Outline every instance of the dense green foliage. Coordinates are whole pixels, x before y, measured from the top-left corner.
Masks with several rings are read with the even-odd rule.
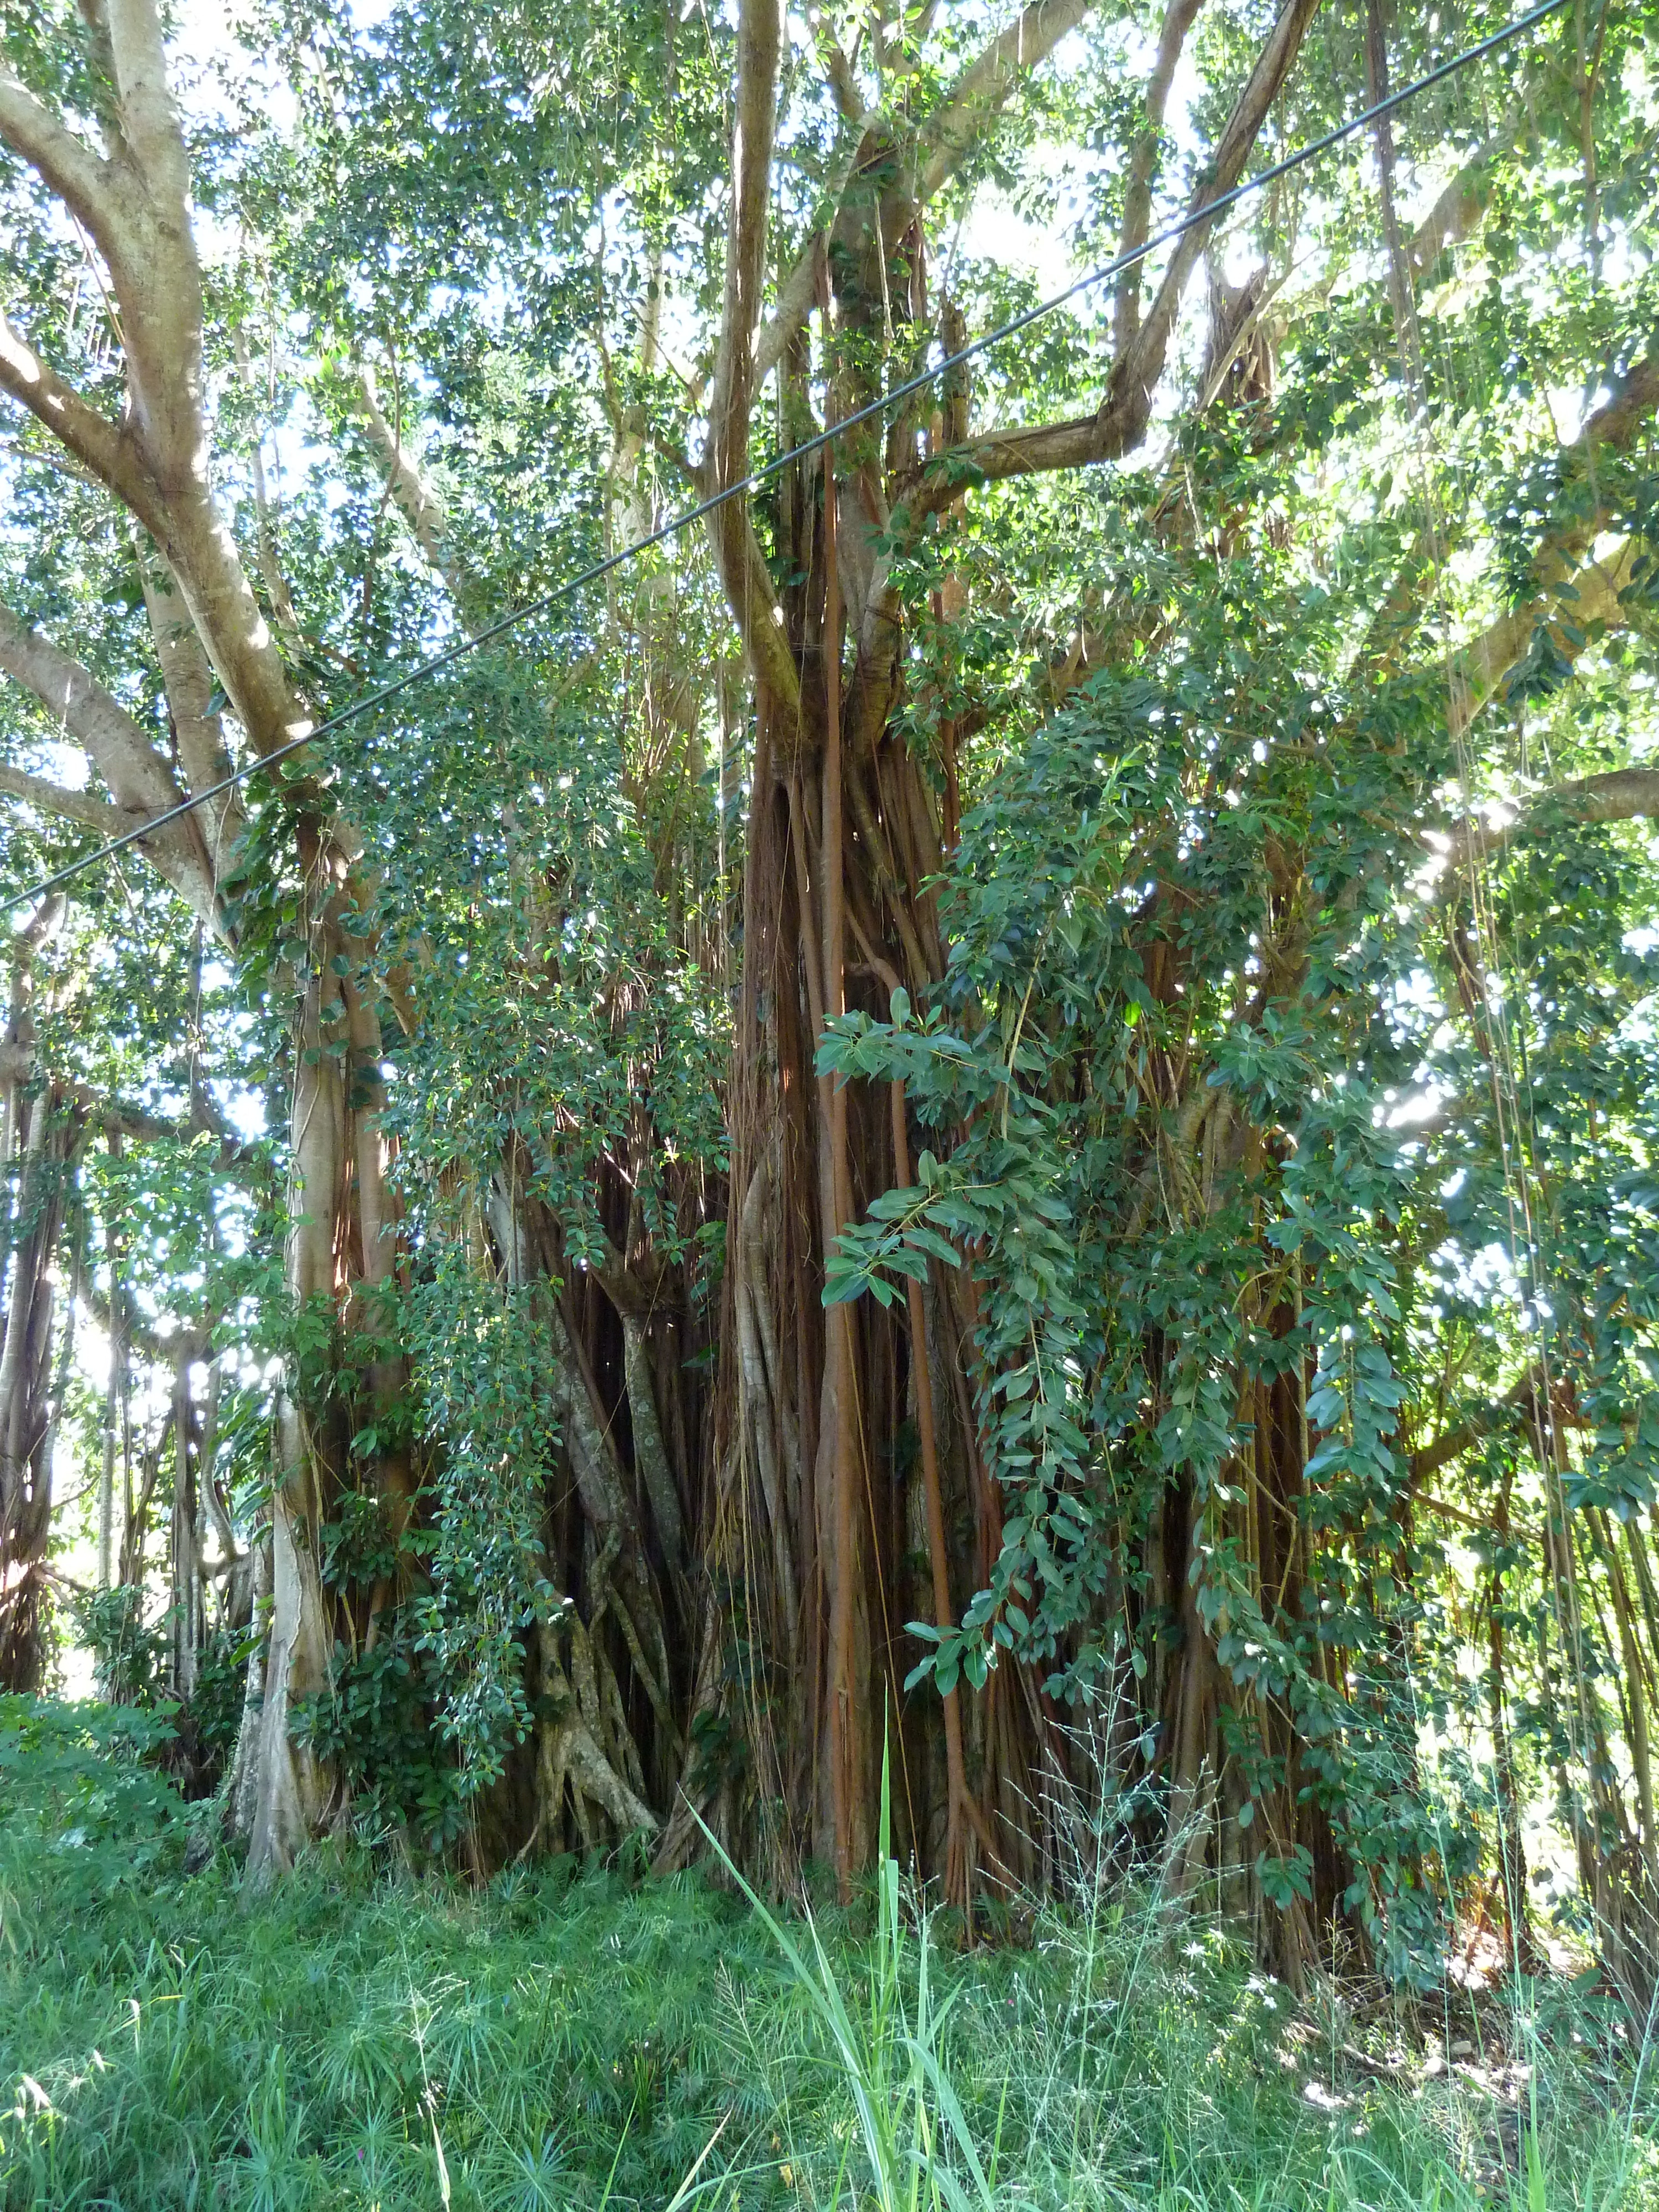
[[[904,1857],[966,1918],[1060,1887],[1079,1804],[1101,1796],[1117,1867],[1227,1923],[1300,1995],[1320,1974],[1443,1992],[1461,1922],[1529,1978],[1557,1942],[1584,1942],[1636,2022],[1659,1987],[1659,344],[1654,0],[1577,0],[1115,288],[1097,288],[579,592],[555,588],[1152,229],[1507,20],[1495,0],[1439,10],[1118,0],[862,12],[398,0],[369,21],[309,0],[251,0],[235,34],[192,48],[137,0],[58,0],[0,22],[0,191],[10,319],[0,367],[0,892],[146,818],[144,842],[36,905],[15,933],[0,1087],[0,1683],[36,1690],[79,1638],[134,1732],[178,1708],[167,1770],[264,1883],[326,1833],[373,1922],[383,1876],[544,1883],[543,1861],[622,1850],[680,1869],[712,1834],[769,1894],[830,1863],[846,1905],[890,1814]],[[74,1729],[34,1714],[62,1765],[62,1832],[82,1832]],[[216,784],[350,707],[288,772]],[[297,2055],[271,2112],[324,2109]]]

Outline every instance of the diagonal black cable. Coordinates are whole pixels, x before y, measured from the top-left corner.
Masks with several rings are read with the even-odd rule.
[[[94,850],[4,902],[0,911],[10,911],[44,896],[86,869],[147,837],[428,678],[703,520],[730,501],[766,483],[787,468],[1054,312],[1074,298],[1113,277],[1396,110],[1413,98],[1528,31],[1567,3],[1565,0],[1544,0],[1542,3],[1253,177],[1242,182],[1054,295],[926,368],[814,435],[678,514],[650,533],[608,556],[316,725],[301,736],[236,769],[231,774]]]

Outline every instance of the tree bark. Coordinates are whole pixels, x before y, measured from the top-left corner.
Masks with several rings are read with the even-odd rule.
[[[125,820],[142,822],[223,775],[228,750],[211,678],[224,690],[248,757],[264,758],[310,728],[212,490],[202,278],[192,228],[188,158],[154,0],[111,0],[98,14],[112,95],[100,119],[106,146],[100,157],[0,70],[0,137],[74,212],[105,258],[118,314],[128,404],[118,425],[99,414],[8,324],[0,333],[0,381],[127,510],[150,541],[139,556],[151,630],[173,725],[177,764],[164,760],[107,694],[56,647],[9,616],[0,616],[0,661],[82,745]],[[360,969],[373,949],[343,924],[367,903],[353,875],[353,838],[291,775],[303,894],[298,923],[308,963],[295,1040],[287,1264],[289,1293],[301,1313],[322,1314],[335,1346],[358,1321],[358,1299],[391,1269],[398,1232],[378,1131],[380,1040],[374,1006],[335,980],[341,968]],[[283,1466],[272,1510],[272,1623],[252,1747],[237,1759],[248,1812],[250,1874],[264,1880],[288,1862],[322,1812],[326,1780],[289,1739],[288,1717],[295,1699],[325,1685],[333,1629],[315,1558],[319,1528],[348,1471],[341,1406],[312,1412],[291,1394],[279,1427]],[[228,933],[220,883],[240,807],[228,795],[144,841],[152,858],[208,927]],[[394,1363],[378,1370],[372,1387],[395,1392],[403,1383]],[[407,1471],[384,1470],[395,1487]]]
[[[966,1898],[970,1838],[1000,1878],[1042,1861],[1036,1774],[1054,1754],[1036,1688],[1011,1661],[969,1714],[961,1697],[905,1698],[902,1623],[918,1615],[945,1626],[953,1590],[983,1588],[1000,1540],[994,1469],[979,1465],[970,1419],[957,1421],[947,1464],[931,1389],[925,1305],[908,1298],[908,1340],[886,1311],[819,1304],[825,1262],[841,1228],[908,1170],[902,1113],[816,1075],[816,1040],[847,1004],[884,1014],[892,982],[921,999],[945,969],[930,883],[944,858],[939,809],[894,717],[902,700],[901,615],[886,544],[957,495],[964,468],[996,477],[1108,458],[1143,436],[1200,234],[1177,249],[1145,321],[1126,311],[1126,342],[1102,410],[1074,425],[974,437],[960,393],[940,416],[953,441],[916,483],[900,438],[863,428],[789,471],[779,489],[774,548],[789,584],[776,591],[758,559],[747,503],[735,501],[710,525],[721,577],[757,686],[757,730],[744,884],[744,976],[732,1081],[731,1313],[720,1387],[716,1565],[741,1594],[705,1633],[697,1700],[720,1701],[718,1646],[743,1648],[756,1687],[743,1720],[772,1808],[750,1808],[750,1848],[781,1873],[812,1849],[832,1859],[845,1894],[873,1841],[883,1695],[902,1848],[923,1851],[937,1832],[953,1897]],[[862,136],[898,182],[873,191],[848,170],[811,286],[796,269],[755,345],[777,28],[771,0],[745,0],[738,21],[732,192],[722,325],[703,482],[713,491],[746,470],[754,368],[780,368],[786,421],[805,411],[805,319],[817,289],[829,424],[875,395],[866,354],[890,351],[926,307],[916,215],[997,111],[1016,76],[1085,16],[1080,5],[1032,8],[964,76],[912,147],[893,118],[864,118]],[[1240,95],[1197,195],[1200,201],[1234,182],[1293,63],[1317,0],[1288,0]],[[925,1535],[918,1575],[892,1474],[912,1395]],[[1194,5],[1170,7],[1147,100],[1150,151]],[[970,1733],[988,1777],[981,1802],[967,1785]],[[969,1312],[956,1310],[944,1329],[953,1346],[972,1341]],[[952,1383],[967,1406],[975,1378],[958,1367]]]

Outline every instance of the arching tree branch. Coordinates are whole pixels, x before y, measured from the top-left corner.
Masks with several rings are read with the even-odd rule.
[[[134,826],[131,818],[109,802],[88,790],[76,790],[5,763],[0,763],[0,792],[25,802],[47,816],[76,823],[106,838],[118,836]]]
[[[1609,526],[1608,511],[1601,499],[1591,499],[1567,521],[1547,534],[1533,560],[1536,592],[1532,600],[1503,616],[1482,638],[1462,650],[1455,674],[1453,713],[1468,719],[1485,702],[1497,682],[1523,654],[1545,611],[1557,607],[1569,591],[1580,595],[1571,618],[1576,623],[1615,611],[1594,574],[1580,574],[1582,557]],[[1659,358],[1638,358],[1560,459],[1564,489],[1592,476],[1598,451],[1620,451],[1659,408]],[[1381,673],[1399,658],[1422,617],[1437,574],[1437,529],[1421,532],[1372,623],[1355,662]],[[1593,610],[1585,607],[1581,595],[1588,589],[1597,600]]]
[[[3,64],[0,64],[0,137],[71,210],[88,232],[103,243],[111,224],[111,182],[108,165],[63,124]]]
[[[0,668],[24,687],[47,710],[61,730],[83,747],[111,791],[118,808],[141,813],[155,812],[178,803],[183,795],[168,764],[131,715],[89,672],[39,631],[25,624],[9,608],[0,603]]]
[[[755,370],[752,346],[763,290],[781,29],[779,0],[742,0],[738,15],[737,76],[732,140],[732,193],[728,223],[722,321],[712,388],[703,474],[711,493],[739,481],[747,471]],[[755,560],[747,501],[731,500],[708,518],[708,529],[729,604],[738,623],[753,670],[793,728],[799,720],[799,683],[781,628],[777,604],[763,562]]]
[[[0,602],[0,666],[47,712],[59,732],[79,744],[111,794],[112,805],[15,769],[7,770],[3,789],[107,835],[121,833],[178,804],[184,795],[170,765],[132,717],[86,669]],[[143,843],[156,866],[204,919],[217,924],[213,868],[196,820],[187,816]]]
[[[1048,58],[1057,44],[1090,13],[1097,0],[1033,0],[1017,20],[966,67],[919,134],[915,191],[917,204],[924,204],[943,187],[1002,109],[1016,85]],[[819,258],[824,250],[836,211],[860,165],[884,149],[892,120],[874,110],[853,113],[854,127],[830,173],[826,195],[830,212],[826,222],[809,237],[778,291],[774,313],[759,333],[754,349],[755,375],[757,384],[778,365],[791,339],[804,325],[813,307]],[[838,104],[848,113],[844,94],[838,91]]]
[[[453,557],[447,511],[441,497],[422,472],[402,435],[402,426],[388,422],[381,408],[371,369],[365,364],[356,368],[351,383],[352,410],[366,432],[385,475],[392,501],[410,530],[429,568],[446,587],[466,629],[475,627],[468,618],[468,581]]]
[[[1036,0],[959,75],[945,102],[929,117],[921,131],[916,198],[923,204],[935,196],[982,136],[988,123],[1001,111],[1015,85],[1048,57],[1061,40],[1089,15],[1096,0]]]
[[[0,320],[0,386],[21,403],[112,492],[150,534],[177,585],[204,647],[256,750],[263,754],[304,734],[307,726],[211,490],[203,375],[202,278],[190,219],[187,150],[166,76],[164,44],[154,0],[109,0],[98,15],[114,78],[115,109],[106,125],[119,152],[101,171],[111,181],[99,242],[106,252],[118,308],[131,411],[119,428],[88,405],[11,325]]]
[[[1454,733],[1460,735],[1498,691],[1505,678],[1525,659],[1540,627],[1547,630],[1555,652],[1565,660],[1575,660],[1584,647],[1591,625],[1620,628],[1625,618],[1620,597],[1630,580],[1636,550],[1626,539],[1604,560],[1575,567],[1559,551],[1548,592],[1499,617],[1478,638],[1452,656],[1449,722]]]
[[[33,1045],[0,1041],[0,1084],[31,1085],[40,1079],[52,1084],[59,1097],[75,1100],[88,1124],[133,1143],[173,1143],[190,1147],[203,1133],[217,1134],[195,1116],[179,1121],[153,1114],[121,1099],[109,1097],[88,1083],[53,1077],[41,1065]],[[230,1134],[222,1134],[211,1158],[214,1170],[240,1180],[247,1178],[258,1165],[256,1152]]]
[[[1540,841],[1556,830],[1617,823],[1659,816],[1659,769],[1632,765],[1544,787],[1479,817],[1459,821],[1451,830],[1448,884],[1455,884],[1472,860],[1488,852],[1522,842]]]
[[[1531,100],[1524,94],[1510,106],[1489,137],[1450,178],[1406,245],[1406,258],[1413,280],[1420,284],[1448,247],[1461,242],[1475,230],[1489,205],[1497,160],[1512,147],[1524,128],[1531,111]]]
[[[154,532],[162,526],[160,498],[128,431],[108,422],[46,363],[3,314],[0,314],[0,386],[31,412],[104,485]]]
[[[1120,257],[1140,247],[1149,234],[1152,189],[1169,94],[1188,30],[1204,0],[1169,0],[1161,29],[1158,52],[1144,100],[1146,123],[1132,154],[1119,246]],[[1139,264],[1121,271],[1116,284],[1114,304],[1114,352],[1121,359],[1134,340],[1139,326],[1144,271]]]
[[[1113,370],[1106,398],[1097,413],[1058,422],[1000,432],[966,442],[941,456],[930,470],[927,486],[913,506],[923,510],[949,503],[966,477],[1000,480],[1116,459],[1137,447],[1145,434],[1185,287],[1214,224],[1200,222],[1181,238],[1146,321]],[[1287,0],[1188,204],[1193,213],[1238,182],[1273,100],[1288,76],[1320,0]]]

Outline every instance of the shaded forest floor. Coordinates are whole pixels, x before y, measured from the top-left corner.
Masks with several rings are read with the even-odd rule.
[[[880,2203],[856,2116],[855,2087],[814,1999],[746,1904],[696,1878],[662,1883],[556,1861],[510,1871],[486,1888],[387,1875],[362,1853],[321,1849],[276,1896],[249,1905],[224,1854],[185,1874],[191,1820],[118,1739],[143,1725],[115,1722],[88,1743],[62,1707],[0,1713],[0,2200],[6,2207],[508,2208],[824,2207]],[[1584,1989],[1554,1980],[1366,2014],[1329,1994],[1301,2006],[1252,1969],[1237,1937],[1123,1887],[1088,1913],[1036,1913],[1012,1942],[954,1952],[939,1928],[927,1962],[933,1997],[954,1992],[954,2008],[932,2040],[946,2087],[924,2081],[944,2178],[916,2203],[1194,2211],[1501,2205],[1532,2211],[1659,2204],[1659,2100],[1638,2040]],[[813,1974],[830,1973],[860,2037],[884,1968],[870,1907],[820,1916],[822,1969],[804,1923],[790,1923]],[[904,2098],[903,2037],[891,2017],[865,2085],[896,2054],[894,2110]],[[912,1928],[896,1979],[913,2031],[919,1950]],[[943,2105],[954,2096],[982,2184]]]

